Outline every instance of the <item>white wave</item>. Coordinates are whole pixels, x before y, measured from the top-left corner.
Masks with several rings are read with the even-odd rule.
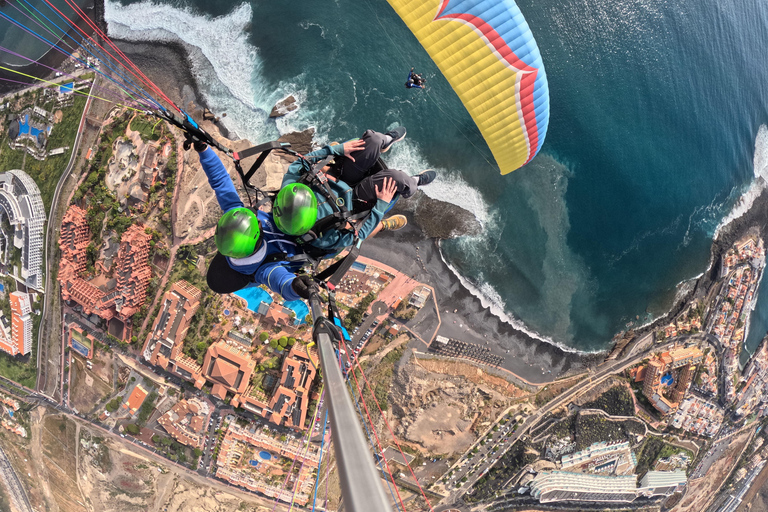
[[[586,351],[578,350],[560,343],[531,329],[520,320],[510,315],[506,310],[506,305],[501,297],[495,289],[487,282],[477,285],[473,283],[460,273],[445,257],[440,246],[442,242],[438,242],[439,253],[443,262],[457,278],[463,287],[479,300],[482,306],[487,309],[495,316],[515,329],[537,340],[553,345],[565,352],[577,354],[588,354],[603,353],[606,351]]]
[[[434,182],[422,188],[423,192],[428,196],[434,199],[454,204],[468,211],[472,212],[484,228],[491,217],[489,207],[479,190],[472,187],[463,180],[458,172],[454,172],[444,168],[432,168],[439,174]],[[402,170],[408,174],[415,175],[426,169],[430,168],[430,164],[425,160],[416,143],[407,139],[393,145],[391,150],[386,154],[386,160],[389,167]]]
[[[743,193],[732,210],[720,223],[715,231],[715,239],[719,234],[720,230],[734,220],[745,214],[752,206],[754,202],[761,193],[768,185],[768,127],[765,125],[760,125],[755,142],[755,151],[753,159],[753,165],[754,179],[747,191]]]
[[[226,127],[241,135],[257,140],[274,136],[272,125],[265,124],[269,110],[283,94],[260,78],[263,65],[256,48],[247,41],[249,27],[252,21],[253,13],[249,3],[243,3],[227,15],[214,18],[197,13],[187,8],[178,8],[147,1],[125,6],[114,0],[105,0],[105,18],[109,25],[109,37],[138,42],[174,42],[183,44],[190,54],[190,66],[206,101],[213,111],[228,114],[223,120]]]

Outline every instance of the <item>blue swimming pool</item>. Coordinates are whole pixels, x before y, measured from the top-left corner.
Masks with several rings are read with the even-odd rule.
[[[20,134],[29,134],[36,137],[40,134],[42,130],[34,128],[29,125],[29,116],[28,113],[25,117],[24,122],[19,122],[20,130]]]
[[[272,457],[272,455],[268,452],[264,451],[260,451],[259,453],[259,457],[263,460],[265,461],[269,461]]]
[[[246,300],[248,309],[254,312],[258,311],[259,303],[264,302],[270,305],[273,301],[270,295],[262,289],[258,287],[250,287],[234,292],[234,294]]]
[[[304,301],[300,300],[294,301],[288,301],[284,303],[285,307],[290,309],[295,312],[296,316],[297,324],[305,323],[305,318],[309,313],[309,309],[307,305]]]

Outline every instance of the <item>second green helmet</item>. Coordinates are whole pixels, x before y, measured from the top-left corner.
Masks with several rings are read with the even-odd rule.
[[[292,183],[282,188],[277,195],[273,204],[273,216],[278,229],[287,234],[296,236],[305,234],[313,227],[317,219],[318,211],[318,203],[315,195],[307,185],[300,183]]]
[[[261,228],[256,214],[248,208],[238,207],[229,210],[219,219],[214,237],[217,248],[222,255],[235,258],[244,258],[256,252],[261,238]]]

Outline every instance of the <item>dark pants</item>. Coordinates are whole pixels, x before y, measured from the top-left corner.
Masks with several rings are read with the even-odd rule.
[[[225,257],[221,253],[217,252],[210,264],[208,268],[206,279],[208,285],[213,292],[221,294],[228,294],[244,288],[251,282],[251,276],[239,272],[231,268]]]
[[[384,178],[391,178],[395,181],[398,193],[405,198],[412,196],[417,190],[418,178],[409,176],[402,171],[394,169],[387,169],[381,170],[372,175],[368,174],[375,165],[381,155],[381,151],[386,141],[386,135],[372,130],[367,130],[361,138],[365,143],[365,149],[351,154],[355,158],[354,162],[347,158],[343,159],[340,175],[341,180],[353,187],[356,198],[368,204],[372,207],[376,200],[376,185],[382,190]]]

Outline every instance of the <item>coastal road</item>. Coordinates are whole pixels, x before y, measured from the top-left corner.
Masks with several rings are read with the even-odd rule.
[[[43,306],[37,344],[38,348],[37,360],[38,376],[35,389],[50,397],[59,400],[62,395],[62,374],[64,349],[62,338],[58,334],[62,328],[60,320],[58,296],[54,297],[58,292],[57,284],[51,277],[53,276],[52,267],[56,260],[55,256],[61,219],[58,215],[60,196],[62,190],[71,173],[74,164],[78,158],[78,151],[87,114],[90,108],[92,99],[91,92],[94,87],[98,87],[98,75],[89,90],[89,94],[83,111],[78,129],[72,148],[70,159],[57,184],[51,204],[47,226],[44,252],[45,260],[45,288],[43,298]]]

